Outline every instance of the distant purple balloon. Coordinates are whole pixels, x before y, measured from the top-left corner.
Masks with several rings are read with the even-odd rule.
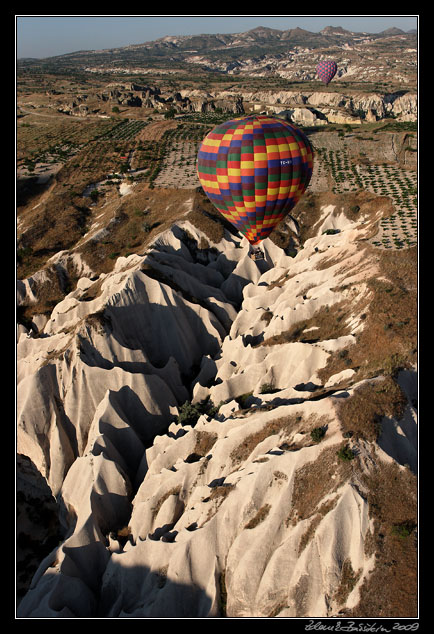
[[[320,62],[317,66],[317,73],[322,82],[326,84],[326,85],[332,80],[335,75],[337,71],[337,67],[336,62],[332,61],[325,60]]]

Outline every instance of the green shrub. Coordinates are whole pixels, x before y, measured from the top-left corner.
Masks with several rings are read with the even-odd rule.
[[[179,414],[177,420],[177,422],[183,425],[189,425],[194,426],[202,413],[199,408],[198,404],[193,405],[191,402],[187,401],[179,408]]]
[[[323,234],[330,235],[334,235],[340,233],[340,229],[328,229],[324,231]]]
[[[311,437],[313,441],[318,443],[324,438],[326,431],[324,427],[315,427],[310,433]]]
[[[280,391],[279,389],[275,388],[274,387],[272,383],[265,383],[261,385],[260,390],[260,394],[274,393]]]
[[[346,446],[340,449],[337,453],[338,457],[342,460],[345,461],[349,461],[353,459],[354,459],[355,455],[352,449],[347,445]]]
[[[19,248],[17,251],[17,261],[21,263],[24,259],[32,254],[32,248],[28,246],[27,247]]]
[[[214,417],[218,412],[220,407],[225,401],[221,401],[216,407],[212,402],[208,396],[204,401],[194,404],[188,401],[179,407],[179,413],[177,418],[177,422],[183,425],[189,425],[194,426],[201,415],[206,414],[207,416]]]
[[[253,392],[250,392],[243,394],[235,398],[235,401],[239,404],[241,408],[244,408],[246,406],[246,402],[249,397],[253,395]]]
[[[415,523],[409,522],[403,522],[405,523],[397,524],[393,525],[392,530],[391,529],[392,534],[400,538],[400,539],[404,539],[410,536],[410,535],[416,527]]]
[[[210,402],[209,400],[209,405],[205,413],[210,417],[212,418],[218,413],[220,408],[225,402],[226,401],[220,401],[219,405],[214,405],[211,400]]]

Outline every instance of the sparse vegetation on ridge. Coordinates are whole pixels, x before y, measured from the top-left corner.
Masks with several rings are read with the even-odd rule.
[[[338,412],[343,434],[351,433],[355,440],[360,438],[373,442],[377,441],[381,433],[381,421],[384,415],[399,421],[402,417],[407,401],[400,387],[390,375],[385,378],[366,383],[357,388],[352,396],[341,403]]]
[[[376,553],[376,564],[372,574],[363,582],[360,594],[361,600],[355,609],[345,611],[345,616],[356,618],[366,614],[375,614],[379,618],[393,614],[395,618],[417,614],[418,555],[416,528],[417,524],[417,498],[414,474],[408,469],[403,469],[395,464],[383,464],[379,463],[370,474],[362,476],[369,505],[370,514],[374,521],[373,547]],[[405,529],[406,536],[402,537],[402,530],[396,526],[408,526],[411,530]]]

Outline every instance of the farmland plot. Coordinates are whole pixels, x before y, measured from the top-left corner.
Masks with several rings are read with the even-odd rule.
[[[381,220],[379,233],[373,240],[373,245],[388,248],[402,248],[416,245],[417,241],[417,175],[412,171],[405,171],[395,166],[386,164],[369,166],[359,165],[357,166],[364,188],[372,192],[391,197],[396,213],[389,217]]]
[[[321,166],[316,170],[322,170],[326,166],[333,181],[332,191],[336,193],[352,192],[363,189],[379,195],[389,197],[392,201],[395,211],[394,215],[381,220],[378,234],[371,241],[376,247],[398,249],[414,246],[417,242],[417,174],[412,170],[405,170],[399,164],[381,163],[377,164],[369,162],[363,155],[360,162],[355,162],[344,142],[339,148],[321,147],[316,147],[317,161]],[[318,181],[313,181],[313,187],[318,187]]]
[[[77,151],[90,141],[102,138],[110,133],[116,124],[111,121],[84,121],[80,119],[65,119],[65,117],[38,117],[29,115],[24,122],[17,125],[17,156],[18,160],[24,159],[38,161],[49,155],[56,159],[58,154],[63,159],[62,153]]]
[[[159,187],[194,188],[200,186],[196,172],[196,161],[199,143],[194,141],[185,140],[181,141],[175,141],[170,147],[167,157],[161,170],[154,183]]]
[[[314,159],[312,176],[307,190],[314,193],[318,193],[328,191],[329,187],[329,169],[327,163],[323,160],[319,154],[317,154]]]
[[[143,128],[147,125],[145,122],[137,120],[132,120],[124,119],[105,133],[101,138],[105,140],[111,139],[125,141],[129,140],[134,139]]]
[[[138,137],[139,144],[135,153],[133,167],[149,167],[149,180],[152,186],[183,189],[196,188],[199,184],[196,173],[196,162],[199,145],[210,128],[199,124],[178,124],[173,121],[151,123]]]

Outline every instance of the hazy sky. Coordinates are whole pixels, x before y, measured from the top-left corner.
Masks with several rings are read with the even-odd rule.
[[[16,15],[16,58],[27,57],[41,58],[84,50],[95,50],[118,47],[150,41],[169,35],[184,35],[243,32],[259,26],[263,26],[283,30],[299,27],[316,33],[326,26],[340,26],[351,31],[375,33],[391,27],[397,27],[405,31],[417,28],[418,16],[350,16],[331,15],[323,16],[272,16],[268,15],[228,16],[190,16],[184,15],[158,16],[154,15],[144,16],[107,15],[89,16],[63,15],[58,16],[36,15]]]

